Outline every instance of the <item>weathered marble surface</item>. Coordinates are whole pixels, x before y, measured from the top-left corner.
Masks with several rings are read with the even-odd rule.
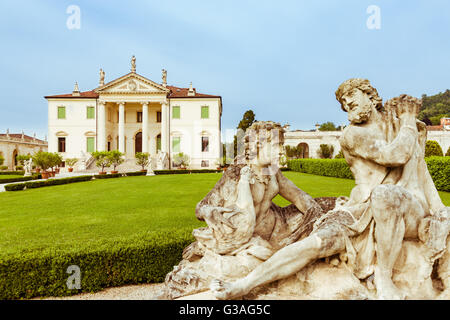
[[[314,200],[282,175],[276,166],[279,154],[276,147],[283,139],[283,132],[280,126],[271,122],[257,122],[246,132],[245,159],[230,168],[209,194],[197,206],[196,217],[207,222],[209,227],[193,231],[197,241],[185,249],[182,262],[166,277],[165,297],[173,299],[205,291],[219,299],[245,298],[256,299],[272,298],[295,299],[449,299],[449,252],[447,240],[450,227],[450,209],[444,206],[428,172],[424,157],[426,134],[425,125],[416,119],[421,103],[418,99],[405,95],[387,101],[384,105],[376,90],[366,79],[352,79],[342,83],[335,95],[348,115],[350,124],[344,131],[340,141],[344,155],[351,168],[356,184],[349,198]],[[272,199],[278,194],[292,202],[292,206],[281,208],[273,204]]]

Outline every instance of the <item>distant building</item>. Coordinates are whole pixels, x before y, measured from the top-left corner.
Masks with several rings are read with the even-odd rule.
[[[80,92],[77,85],[72,93],[45,97],[48,101],[48,136],[50,152],[58,152],[65,158],[78,158],[80,163],[92,163],[91,153],[96,150],[101,151],[118,150],[125,154],[126,162],[122,167],[126,168],[135,164],[134,157],[137,152],[146,152],[155,158],[160,150],[172,160],[174,155],[181,152],[190,156],[190,168],[215,168],[221,152],[221,137],[220,133],[222,109],[222,100],[221,96],[198,93],[191,83],[189,89],[167,85],[167,72],[163,70],[161,83],[157,83],[136,73],[135,57],[131,64],[131,72],[107,83],[104,82],[105,74],[101,69],[99,87],[87,92]],[[171,168],[174,162],[169,161]]]
[[[339,139],[342,134],[342,131],[319,131],[316,124],[316,130],[306,131],[299,130],[287,131],[285,134],[285,144],[294,147],[300,145],[303,147],[303,158],[319,158],[317,152],[322,144],[332,145],[334,148],[334,156],[339,153],[341,148],[340,146]],[[438,142],[444,153],[447,151],[450,146],[450,118],[442,118],[440,126],[427,126],[427,140],[433,140]]]
[[[9,170],[14,170],[16,165],[18,165],[17,156],[20,155],[32,155],[38,151],[47,151],[47,142],[24,134],[25,133],[15,134],[9,133],[9,130],[5,133],[0,135],[0,156],[5,159],[3,166],[7,166]]]

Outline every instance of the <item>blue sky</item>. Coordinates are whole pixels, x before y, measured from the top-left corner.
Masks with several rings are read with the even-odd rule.
[[[104,68],[108,82],[129,72],[130,58],[133,54],[137,56],[137,72],[157,82],[161,82],[161,68],[168,69],[168,84],[187,88],[191,80],[199,92],[222,95],[224,108],[222,123],[224,129],[236,127],[244,112],[249,109],[254,110],[258,120],[273,120],[283,124],[290,123],[292,129],[312,129],[316,123],[332,121],[338,124],[347,123],[346,114],[342,112],[333,94],[341,82],[352,77],[368,77],[385,100],[403,93],[420,97],[423,93],[434,94],[450,88],[450,1],[379,1],[375,0],[311,1],[110,1],[41,1],[1,0],[0,5],[0,71],[0,131],[35,133],[41,138],[47,133],[47,104],[43,96],[71,92],[77,80],[82,91],[94,89],[97,85],[99,68]],[[65,26],[69,16],[66,12],[68,5],[78,5],[81,10],[81,30],[70,30]],[[381,30],[369,30],[365,24],[370,15],[366,11],[369,5],[377,5],[381,10]]]

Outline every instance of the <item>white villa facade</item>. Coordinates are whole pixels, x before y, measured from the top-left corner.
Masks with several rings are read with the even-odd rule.
[[[220,96],[197,93],[194,87],[180,88],[167,85],[167,72],[163,70],[161,83],[157,83],[136,73],[135,59],[133,56],[131,72],[108,83],[104,82],[105,73],[101,69],[99,88],[85,92],[80,92],[77,83],[72,94],[45,96],[48,101],[48,152],[58,152],[65,158],[78,158],[80,163],[90,163],[90,152],[97,151],[120,150],[131,164],[137,152],[148,152],[154,160],[158,152],[167,154],[169,161],[168,169],[173,167],[173,155],[182,152],[190,157],[190,168],[197,169],[216,168],[221,152],[221,128],[222,100]]]

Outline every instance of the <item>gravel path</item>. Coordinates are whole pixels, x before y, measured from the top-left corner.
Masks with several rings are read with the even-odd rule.
[[[152,284],[134,285],[119,287],[110,288],[94,293],[85,293],[77,295],[66,297],[56,297],[36,298],[32,300],[154,300],[156,296],[163,287],[164,283],[159,283],[157,284]]]

